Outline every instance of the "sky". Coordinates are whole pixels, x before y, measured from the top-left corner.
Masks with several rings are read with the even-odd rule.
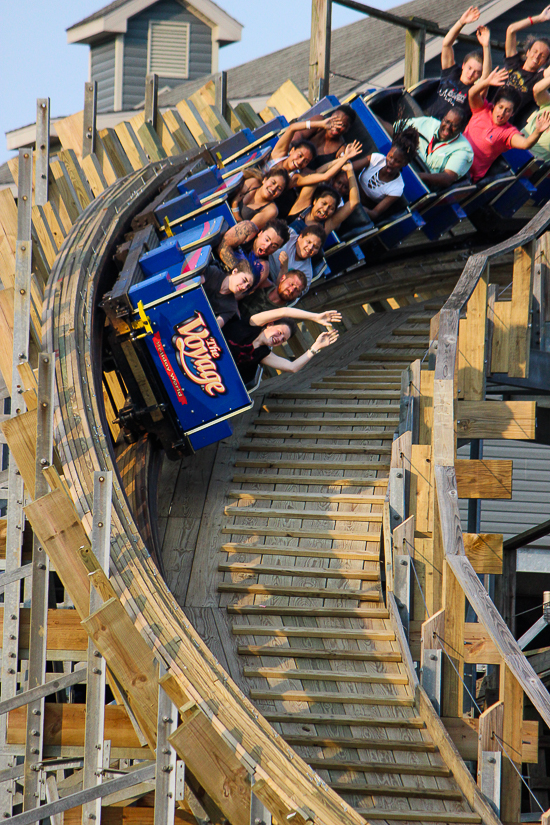
[[[106,5],[108,0],[21,0],[15,3],[0,0],[0,9],[10,10],[2,16],[2,42],[0,50],[0,164],[14,154],[6,150],[5,132],[35,122],[37,97],[50,97],[51,117],[73,114],[83,108],[83,89],[88,77],[88,45],[67,45],[65,29]],[[241,42],[220,49],[220,70],[226,69],[308,38],[310,34],[311,0],[217,0],[218,4],[244,25]],[[333,4],[333,29],[361,19],[363,15]],[[385,10],[397,4],[398,0],[371,0],[371,4]]]

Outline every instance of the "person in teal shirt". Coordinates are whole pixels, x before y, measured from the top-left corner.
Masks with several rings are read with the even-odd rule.
[[[546,162],[550,161],[550,129],[542,134],[538,141],[529,150],[534,156]],[[529,137],[533,132],[535,128],[538,115],[542,112],[550,112],[550,103],[542,106],[534,112],[529,118],[525,127],[521,130],[521,134],[525,137]]]
[[[463,122],[463,114],[457,107],[449,109],[441,121],[436,118],[427,116],[407,119],[406,124],[416,128],[420,136],[418,155],[423,161],[429,171],[418,173],[421,180],[431,189],[446,189],[467,174],[473,162],[473,151],[469,142],[461,133]]]

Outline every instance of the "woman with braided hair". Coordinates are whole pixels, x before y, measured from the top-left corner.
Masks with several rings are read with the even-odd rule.
[[[413,160],[417,152],[419,140],[419,133],[414,127],[401,125],[394,133],[391,147],[386,156],[375,152],[352,163],[354,170],[361,172],[358,179],[361,192],[361,198],[367,213],[373,221],[377,221],[403,194],[404,186],[401,170]]]

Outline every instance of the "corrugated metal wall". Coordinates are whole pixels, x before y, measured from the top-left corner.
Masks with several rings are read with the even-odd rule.
[[[507,440],[492,441],[486,440],[483,444],[483,459],[511,459],[513,463],[513,477],[512,500],[483,500],[481,508],[481,532],[492,533],[502,533],[505,539],[518,534],[542,522],[550,519],[550,447],[526,442]],[[535,542],[526,549],[518,551],[517,564],[518,571],[529,572],[550,572],[550,535]],[[464,530],[466,530],[467,502],[461,499],[460,506]],[[465,458],[469,456],[469,446],[459,448],[458,455]]]
[[[212,46],[212,30],[175,0],[161,0],[152,7],[130,19],[124,42],[123,108],[127,109],[138,105],[144,100],[144,87],[147,70],[147,48],[149,20],[171,20],[190,23],[189,66],[189,80],[211,74]],[[177,86],[183,82],[181,78],[163,78],[159,79],[159,88],[166,86]]]
[[[106,111],[112,111],[114,108],[114,88],[115,66],[115,39],[114,37],[109,40],[91,46],[91,81],[97,81],[97,111],[101,112]]]

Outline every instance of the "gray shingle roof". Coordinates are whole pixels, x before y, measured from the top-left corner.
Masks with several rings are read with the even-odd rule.
[[[330,88],[331,92],[340,98],[363,82],[387,68],[404,55],[405,30],[380,20],[366,17],[358,22],[333,30],[331,48],[331,71]],[[309,64],[309,39],[228,70],[227,75],[229,98],[236,99],[269,96],[289,77],[303,91],[307,91]],[[431,20],[447,30],[467,7],[467,0],[413,0],[391,9],[392,13],[406,18],[416,16]],[[162,106],[171,106],[193,93],[197,87],[196,82],[183,84],[164,93],[159,99]],[[480,3],[480,10],[495,3]]]
[[[70,26],[67,30],[94,21],[126,4],[129,0],[113,0],[113,1],[92,14]]]

